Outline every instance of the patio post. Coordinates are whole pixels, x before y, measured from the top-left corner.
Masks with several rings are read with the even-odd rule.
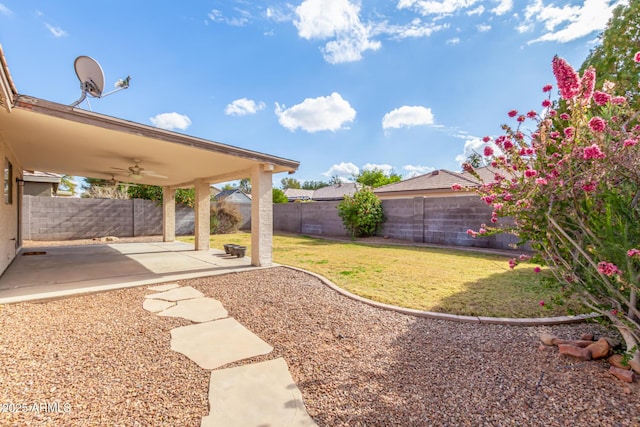
[[[210,192],[210,187],[208,182],[198,179],[195,183],[195,250],[209,250],[210,246]]]
[[[268,164],[261,164],[253,167],[251,177],[252,194],[251,211],[251,260],[253,266],[272,266],[273,212],[272,183],[272,174],[275,166]]]
[[[171,242],[175,241],[175,189],[164,185],[163,190],[163,242]]]

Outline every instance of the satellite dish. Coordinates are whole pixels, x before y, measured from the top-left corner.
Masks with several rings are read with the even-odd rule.
[[[74,107],[83,102],[88,94],[93,97],[100,98],[115,92],[129,87],[130,75],[125,79],[120,79],[115,85],[117,89],[103,95],[105,78],[101,67],[96,60],[87,56],[78,56],[74,63],[75,72],[80,82],[80,86],[82,91],[81,97],[70,106]]]

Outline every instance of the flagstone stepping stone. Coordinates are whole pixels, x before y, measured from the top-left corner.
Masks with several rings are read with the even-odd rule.
[[[308,414],[303,402],[301,393],[290,375],[286,361],[282,357],[278,359],[215,371],[211,373],[209,393],[209,402],[210,414],[202,418],[201,427],[207,427],[222,426],[226,427],[263,426],[289,426],[294,427],[317,426]]]
[[[228,316],[227,310],[222,305],[219,301],[212,298],[198,298],[186,300],[178,301],[176,305],[161,312],[157,313],[159,316],[180,317],[196,322],[207,322],[218,319],[224,318]]]
[[[228,318],[219,320],[175,328],[171,330],[171,349],[183,354],[196,363],[203,369],[215,369],[229,363],[255,356],[270,353],[273,348],[247,329],[233,318]]]
[[[169,308],[175,305],[177,303],[168,301],[152,299],[146,299],[143,304],[143,308],[148,311],[153,312],[160,312]]]
[[[159,285],[147,288],[149,290],[159,292],[166,291],[172,289],[177,288],[180,286],[176,283],[171,283],[169,284]]]
[[[146,294],[145,298],[168,300],[166,301],[175,301],[205,297],[202,293],[191,287],[187,286],[173,289],[163,292],[155,294],[147,295]]]

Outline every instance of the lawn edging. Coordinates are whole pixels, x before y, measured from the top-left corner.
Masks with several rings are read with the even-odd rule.
[[[488,324],[510,325],[517,326],[537,326],[576,323],[583,322],[600,316],[596,313],[587,314],[572,316],[547,317],[539,318],[505,318],[474,316],[466,316],[441,313],[411,309],[378,302],[368,299],[352,293],[338,286],[322,275],[300,268],[283,264],[279,266],[305,273],[319,279],[323,284],[342,295],[351,299],[374,307],[397,312],[403,314],[419,317],[461,322],[469,323]]]

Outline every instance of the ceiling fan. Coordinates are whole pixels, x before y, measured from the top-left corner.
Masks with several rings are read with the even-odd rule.
[[[112,169],[121,171],[128,172],[129,177],[136,179],[141,179],[146,176],[165,179],[169,177],[145,169],[139,165],[142,162],[138,159],[133,159],[134,165],[127,168],[126,169],[122,168],[112,167]]]

